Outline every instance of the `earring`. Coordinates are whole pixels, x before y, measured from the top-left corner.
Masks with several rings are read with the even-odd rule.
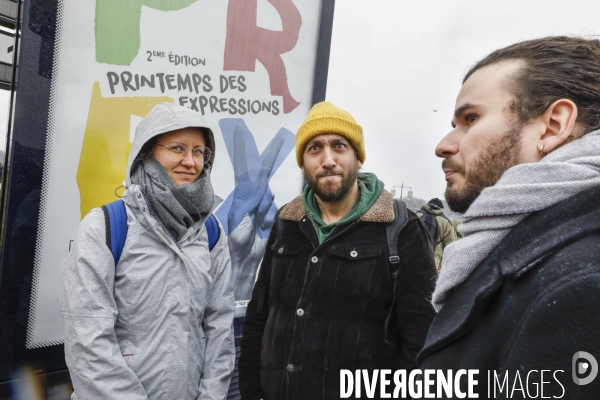
[[[543,150],[545,146],[544,142],[538,149],[541,156],[544,157],[546,155],[543,151]]]

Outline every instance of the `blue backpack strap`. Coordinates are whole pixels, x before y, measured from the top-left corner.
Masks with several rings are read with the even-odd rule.
[[[116,201],[102,206],[105,215],[106,231],[106,244],[111,251],[115,262],[115,266],[118,264],[123,250],[127,235],[128,228],[127,223],[127,216],[124,202],[121,199]],[[220,231],[214,215],[212,213],[205,221],[205,226],[207,230],[210,252],[214,247],[220,238]]]
[[[115,262],[115,266],[118,264],[125,244],[128,229],[127,222],[127,215],[124,200],[118,200],[102,206],[105,215],[106,233],[106,244],[111,251]]]
[[[219,240],[220,232],[219,228],[214,215],[210,214],[208,218],[205,221],[205,226],[208,234],[209,250],[211,251]]]

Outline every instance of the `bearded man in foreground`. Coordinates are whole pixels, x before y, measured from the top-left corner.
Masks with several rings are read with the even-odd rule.
[[[438,312],[418,360],[421,369],[478,370],[478,398],[539,398],[597,399],[600,394],[600,379],[597,375],[600,356],[600,129],[600,41],[566,37],[548,37],[515,44],[494,52],[475,65],[467,74],[457,98],[451,132],[437,145],[436,154],[445,159],[442,164],[447,182],[446,198],[451,209],[464,214],[461,230],[465,238],[448,246],[444,254],[444,264],[433,297],[433,304]],[[439,386],[434,391],[438,398],[454,398]]]

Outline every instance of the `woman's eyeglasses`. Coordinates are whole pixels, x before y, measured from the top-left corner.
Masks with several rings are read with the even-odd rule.
[[[167,149],[167,156],[171,161],[175,162],[179,162],[183,160],[187,155],[188,149],[184,144],[177,142],[172,142],[166,145],[164,144],[156,143],[155,145],[163,147]],[[193,148],[192,153],[193,158],[195,162],[201,165],[209,161],[212,154],[210,148],[200,146]]]

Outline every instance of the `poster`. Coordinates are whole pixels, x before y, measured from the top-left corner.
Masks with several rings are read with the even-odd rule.
[[[236,291],[236,316],[243,315],[276,210],[301,192],[302,179],[293,153],[296,131],[311,107],[319,31],[321,0],[96,0],[63,0],[58,2],[54,53],[39,217],[26,348],[31,349],[58,344],[63,342],[62,318],[57,300],[58,271],[81,220],[89,210],[115,200],[124,179],[128,155],[136,126],[151,108],[159,102],[174,102],[201,113],[215,134],[216,154],[212,175],[215,193],[224,199],[216,213],[228,236]]]

